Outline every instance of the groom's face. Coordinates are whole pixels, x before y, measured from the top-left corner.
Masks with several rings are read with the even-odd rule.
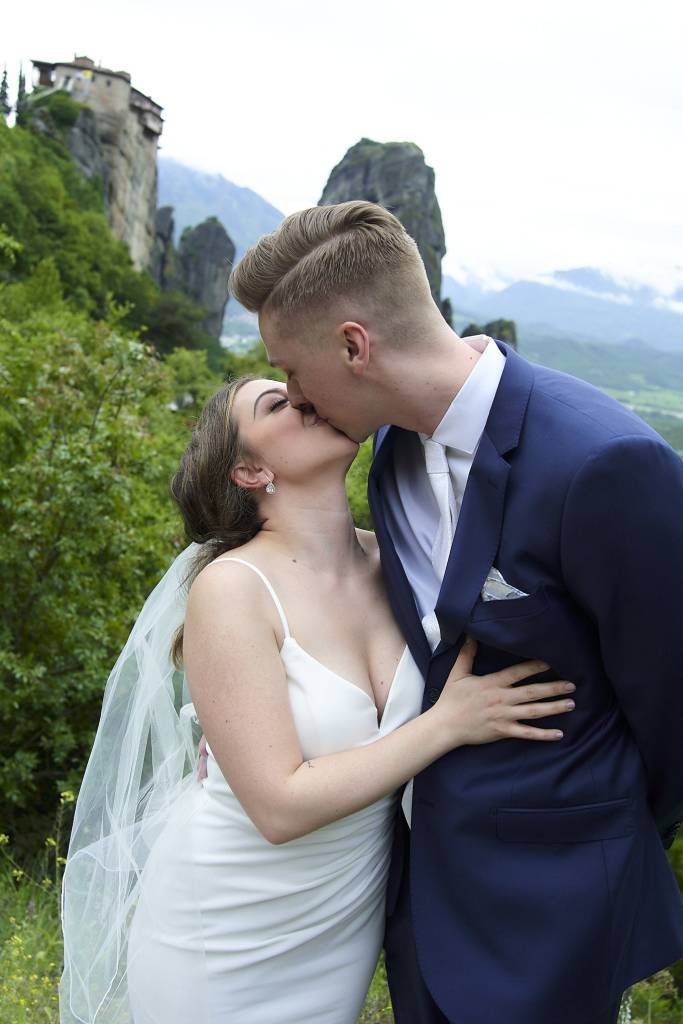
[[[360,443],[375,429],[373,424],[366,424],[367,413],[358,408],[358,389],[353,387],[353,378],[346,367],[343,348],[335,340],[334,333],[330,331],[330,337],[301,340],[289,332],[271,315],[263,312],[259,319],[260,330],[270,363],[284,371],[287,377],[287,392],[291,404],[299,408],[309,404],[314,407],[319,417],[326,420],[334,427]]]

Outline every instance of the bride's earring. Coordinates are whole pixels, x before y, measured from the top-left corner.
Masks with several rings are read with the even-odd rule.
[[[266,493],[271,494],[275,493],[276,488],[272,480],[270,481],[269,481],[265,488]]]

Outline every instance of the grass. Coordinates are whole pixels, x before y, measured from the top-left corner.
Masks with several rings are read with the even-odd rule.
[[[386,979],[383,954],[378,964],[369,990],[366,999],[364,1007],[358,1020],[358,1024],[393,1024],[394,1020]]]
[[[62,947],[59,920],[59,896],[64,859],[60,852],[62,818],[66,806],[73,801],[73,794],[67,791],[62,794],[54,835],[47,838],[42,852],[30,867],[22,867],[14,858],[8,848],[7,837],[0,833],[0,985],[0,1021],[4,1024],[34,1024],[58,1021],[58,1005],[57,988],[62,968]]]
[[[57,988],[62,969],[61,933],[59,923],[59,893],[64,859],[60,852],[63,841],[61,823],[67,805],[73,801],[73,795],[67,791],[62,797],[53,836],[46,838],[44,849],[30,868],[19,865],[13,856],[6,837],[0,834],[0,1023],[5,1024],[58,1024]],[[620,1024],[683,1024],[683,994],[679,990],[683,974],[683,961],[672,967],[632,987],[624,1002]],[[358,1024],[393,1024],[394,1019],[387,987],[384,960],[380,959]],[[678,839],[672,851],[672,861],[678,872],[683,864],[683,840]]]

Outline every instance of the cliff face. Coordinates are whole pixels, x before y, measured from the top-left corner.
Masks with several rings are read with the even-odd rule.
[[[207,310],[207,317],[202,323],[203,328],[215,337],[220,336],[227,298],[227,283],[235,255],[235,247],[222,224],[213,216],[194,228],[185,229],[181,237],[178,249],[178,269],[184,291],[196,302]]]
[[[441,262],[446,250],[442,220],[434,186],[435,178],[433,169],[426,165],[422,151],[414,143],[378,143],[368,139],[364,139],[349,149],[341,161],[332,171],[318,205],[327,205],[361,198],[382,205],[396,216],[417,244],[424,263],[434,299],[441,309]]]
[[[98,178],[103,182],[104,198],[111,228],[115,237],[127,243],[134,264],[139,270],[149,267],[155,240],[155,220],[157,189],[157,173],[156,160],[158,141],[163,129],[162,107],[135,88],[128,73],[101,67],[87,57],[75,57],[71,62],[53,63],[42,61],[33,62],[39,73],[43,95],[69,98],[82,107],[74,123],[70,124],[65,140],[76,164],[85,176]]]
[[[123,113],[102,111],[96,114],[97,133],[106,170],[105,181],[105,201],[113,234],[128,243],[133,262],[140,270],[148,267],[153,247],[157,189],[156,136],[150,136],[135,117]]]
[[[138,269],[145,269],[149,266],[155,239],[154,229],[157,191],[156,137],[146,134],[136,119],[119,112],[94,111],[85,107],[67,136],[67,145],[77,166],[88,177],[98,177],[102,180],[106,210],[113,235],[128,244],[133,262]]]
[[[202,328],[216,338],[220,338],[227,297],[227,281],[235,256],[235,246],[218,218],[210,217],[196,227],[184,230],[177,250],[173,245],[174,222],[172,206],[165,206],[156,211],[156,240],[150,263],[150,272],[162,289],[178,289],[187,295],[206,310],[206,315],[200,324]]]
[[[175,273],[175,250],[173,242],[174,228],[174,212],[172,206],[165,206],[157,209],[155,216],[155,241],[150,260],[149,270],[152,277],[163,290],[169,287]]]

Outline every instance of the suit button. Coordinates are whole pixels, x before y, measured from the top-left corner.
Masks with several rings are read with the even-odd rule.
[[[435,704],[439,697],[441,692],[438,688],[434,687],[430,687],[427,691],[426,696],[429,704]]]

